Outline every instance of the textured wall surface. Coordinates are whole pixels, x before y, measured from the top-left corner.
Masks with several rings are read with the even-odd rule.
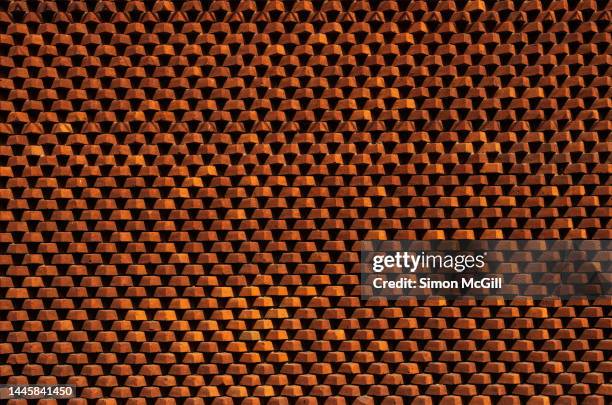
[[[611,28],[612,7],[609,1],[543,1],[113,1],[0,1],[0,383],[70,383],[80,387],[74,405],[109,397],[111,403],[202,404],[314,404],[576,404],[603,405],[612,396],[611,298],[537,301],[530,299],[360,301],[359,296],[359,245],[365,239],[611,239]]]

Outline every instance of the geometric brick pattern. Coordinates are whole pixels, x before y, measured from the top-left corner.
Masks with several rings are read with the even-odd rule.
[[[606,1],[210,1],[2,1],[0,10],[0,383],[72,383],[80,388],[75,404],[108,397],[111,403],[202,404],[309,404],[605,404],[612,395],[612,303],[609,297],[590,300],[402,300],[395,302],[359,300],[359,242],[368,239],[611,239],[611,4]]]

